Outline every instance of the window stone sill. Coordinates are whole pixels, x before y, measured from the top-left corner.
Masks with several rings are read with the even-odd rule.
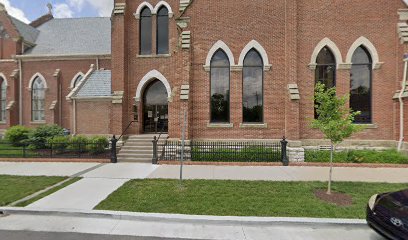
[[[46,124],[46,121],[32,121],[29,123],[35,125],[36,124],[41,125]]]
[[[8,123],[5,121],[0,121],[0,125],[4,125]]]
[[[378,129],[378,125],[376,124],[356,124],[354,125],[362,126],[366,129]]]
[[[137,58],[166,58],[171,57],[171,54],[159,54],[155,55],[152,54],[148,55],[137,55]]]
[[[245,128],[260,129],[264,129],[268,128],[268,127],[267,123],[241,123],[240,126],[240,128]]]
[[[209,128],[233,128],[234,126],[234,124],[232,123],[210,123],[206,126]]]

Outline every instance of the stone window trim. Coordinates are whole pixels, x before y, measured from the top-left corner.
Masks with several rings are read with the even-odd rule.
[[[337,66],[335,67],[338,69],[342,69],[343,65],[343,61],[341,53],[339,49],[335,43],[328,38],[327,37],[323,39],[316,45],[316,46],[311,56],[310,64],[308,65],[310,70],[316,70],[317,65],[316,61],[319,54],[321,50],[325,47],[329,48],[333,54],[335,58]]]
[[[150,10],[152,15],[156,15],[159,9],[163,6],[164,6],[168,9],[169,15],[168,13],[169,18],[172,18],[174,16],[174,12],[172,10],[171,6],[165,1],[161,1],[156,4],[155,7],[149,3],[145,1],[139,5],[134,15],[136,19],[140,19],[140,17],[141,11],[145,8],[143,7],[148,7]]]
[[[356,40],[351,46],[347,54],[346,61],[344,64],[349,69],[351,69],[352,63],[352,58],[354,53],[358,47],[363,46],[369,53],[372,59],[372,69],[375,70],[380,69],[384,63],[385,62],[380,62],[379,55],[375,47],[372,42],[362,35],[361,37]]]
[[[79,77],[81,76],[82,78],[83,79],[85,75],[83,72],[78,72],[73,78],[71,81],[69,89],[71,90],[74,89],[74,85],[76,81],[78,78]]]
[[[168,58],[172,56],[171,54],[158,54],[142,55],[139,54],[135,57],[140,58]]]
[[[44,125],[48,123],[45,121],[30,121],[30,124],[35,125]]]
[[[140,102],[142,95],[143,92],[146,86],[152,81],[156,80],[156,79],[162,82],[164,85],[167,91],[169,101],[171,98],[172,100],[172,91],[170,85],[170,84],[164,75],[157,70],[152,70],[146,74],[141,80],[138,85],[136,92],[135,100],[136,102]]]
[[[379,128],[377,124],[376,123],[366,124],[360,124],[354,123],[354,125],[361,126],[363,126],[365,130],[366,129],[377,129]]]
[[[232,123],[208,123],[207,126],[207,128],[217,129],[218,128],[234,128],[234,124]]]
[[[221,40],[219,40],[212,46],[207,55],[206,61],[203,67],[206,72],[210,72],[210,65],[212,57],[217,50],[222,49],[227,55],[230,61],[230,71],[242,71],[243,69],[243,64],[245,57],[250,50],[254,49],[258,51],[262,58],[264,65],[264,71],[270,71],[272,67],[272,65],[270,64],[268,56],[266,51],[262,46],[260,43],[255,40],[250,41],[244,48],[241,53],[239,59],[237,66],[235,63],[235,60],[232,52],[228,45],[226,44]]]
[[[244,48],[241,52],[236,69],[243,69],[244,64],[244,60],[250,50],[255,49],[260,55],[263,61],[264,67],[264,71],[268,71],[271,70],[272,66],[269,61],[269,59],[266,51],[260,43],[255,40],[251,40]]]
[[[205,65],[203,66],[206,72],[210,72],[211,68],[211,61],[215,53],[220,49],[224,51],[228,58],[230,63],[230,68],[232,71],[232,67],[235,66],[235,60],[232,52],[228,45],[223,42],[222,40],[218,40],[210,49],[207,55]]]
[[[241,123],[240,126],[240,128],[257,129],[266,129],[268,128],[268,124],[266,123]]]
[[[32,86],[34,81],[37,77],[41,79],[44,83],[44,89],[47,90],[48,90],[48,87],[46,79],[45,79],[41,73],[37,73],[33,75],[29,82],[28,89],[30,91],[32,91]]]
[[[0,121],[0,125],[6,125],[8,123],[5,121]]]

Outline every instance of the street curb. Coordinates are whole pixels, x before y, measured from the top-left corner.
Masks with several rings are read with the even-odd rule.
[[[0,212],[6,215],[27,215],[50,216],[78,217],[99,218],[107,218],[123,220],[130,220],[149,221],[160,222],[183,223],[212,224],[235,225],[273,225],[288,224],[311,225],[318,224],[343,226],[346,225],[367,225],[366,220],[358,219],[348,219],[302,218],[278,217],[245,217],[223,216],[186,215],[178,214],[143,213],[93,210],[89,211],[84,210],[52,209],[49,210],[11,207],[0,208]]]

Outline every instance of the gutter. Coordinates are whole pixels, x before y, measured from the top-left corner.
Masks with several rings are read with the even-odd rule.
[[[402,149],[404,138],[404,106],[403,97],[404,93],[406,90],[407,79],[408,63],[408,54],[405,54],[404,57],[404,71],[403,76],[402,87],[400,91],[400,93],[398,97],[400,105],[400,136],[398,144],[398,151],[401,151]]]
[[[111,54],[110,53],[108,54],[61,54],[56,55],[54,54],[34,55],[15,55],[14,58],[17,59],[25,60],[38,59],[75,59],[79,58],[86,59],[93,59],[97,58],[102,59],[109,59],[111,58]]]

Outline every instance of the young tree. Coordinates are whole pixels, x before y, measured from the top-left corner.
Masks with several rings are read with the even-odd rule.
[[[311,127],[315,129],[319,129],[324,135],[326,139],[330,140],[331,144],[330,165],[330,169],[327,194],[331,194],[331,190],[333,166],[333,154],[335,150],[335,147],[345,139],[349,137],[353,134],[362,130],[364,128],[360,125],[353,124],[355,116],[359,115],[361,112],[355,112],[345,106],[349,99],[348,95],[341,97],[336,97],[336,89],[334,88],[327,89],[323,83],[317,83],[315,89],[315,107],[317,115],[317,118],[312,121]]]

